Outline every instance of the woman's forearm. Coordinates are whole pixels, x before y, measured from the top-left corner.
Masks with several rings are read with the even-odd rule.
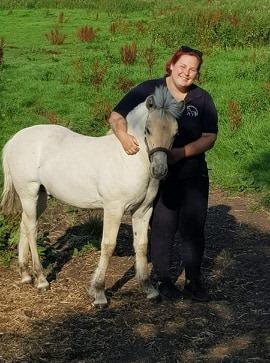
[[[212,133],[203,133],[201,137],[193,142],[188,144],[181,148],[175,148],[171,150],[171,155],[170,162],[173,163],[185,158],[193,156],[198,155],[210,149],[214,146],[216,139],[217,135]]]

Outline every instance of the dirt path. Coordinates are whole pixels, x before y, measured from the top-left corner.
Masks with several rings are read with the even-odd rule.
[[[228,197],[225,193],[215,190],[211,195],[206,234],[207,244],[204,271],[211,290],[213,300],[208,303],[195,303],[188,300],[181,302],[162,302],[158,304],[149,304],[134,280],[132,268],[134,260],[131,243],[131,230],[127,223],[122,226],[117,250],[109,269],[107,283],[111,300],[109,307],[103,310],[97,310],[92,307],[86,290],[91,272],[94,270],[100,251],[93,251],[72,259],[66,243],[78,241],[83,245],[85,241],[85,225],[88,215],[84,212],[77,213],[75,220],[72,214],[64,213],[61,205],[49,209],[42,221],[42,230],[49,233],[50,242],[58,246],[57,259],[51,266],[51,272],[59,271],[51,284],[51,289],[44,293],[39,293],[31,286],[20,286],[16,264],[9,268],[0,268],[0,362],[53,362],[57,363],[76,362],[181,362],[185,363],[200,362],[270,362],[270,338],[269,334],[270,317],[269,304],[270,298],[269,265],[270,243],[270,217],[266,213],[250,211],[250,200],[245,197]],[[80,224],[73,228],[67,228],[78,223],[80,219]]]

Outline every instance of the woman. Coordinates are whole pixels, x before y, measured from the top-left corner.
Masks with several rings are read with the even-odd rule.
[[[207,166],[204,153],[213,147],[217,137],[217,114],[215,106],[211,97],[206,91],[194,84],[199,77],[200,68],[203,62],[201,52],[186,46],[181,46],[166,64],[166,74],[164,78],[146,81],[131,90],[114,109],[109,120],[112,128],[127,154],[131,155],[139,152],[139,144],[135,137],[127,133],[127,123],[125,118],[129,112],[146,99],[147,96],[153,93],[156,86],[165,85],[173,97],[178,101],[185,100],[185,110],[179,121],[179,133],[174,142],[169,159],[169,172],[165,181],[160,184],[159,192],[156,199],[152,217],[150,242],[151,248],[151,258],[154,273],[157,277],[160,294],[168,299],[179,299],[182,295],[180,290],[175,285],[170,276],[170,255],[177,231],[179,231],[182,241],[188,252],[185,267],[186,282],[184,290],[193,300],[202,301],[209,301],[209,294],[201,278],[201,265],[205,247],[204,236],[204,229],[208,204],[209,183]]]

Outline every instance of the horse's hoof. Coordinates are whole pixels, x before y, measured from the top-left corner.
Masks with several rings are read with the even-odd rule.
[[[160,297],[159,291],[153,288],[152,290],[151,288],[151,292],[148,292],[147,297],[148,300],[154,300],[159,297]]]
[[[106,308],[108,305],[108,301],[104,294],[103,296],[95,296],[95,299],[92,305],[96,308],[103,309],[101,308]]]
[[[37,283],[37,289],[41,291],[45,291],[48,290],[50,285],[49,284],[47,280],[43,280]]]
[[[154,303],[152,304],[160,303],[162,300],[162,298],[160,294],[159,294],[155,296],[150,298],[147,298],[149,302]]]
[[[21,283],[24,284],[30,284],[32,283],[32,279],[31,275],[27,274],[23,274],[21,278]]]
[[[97,309],[104,309],[108,307],[108,302],[104,303],[106,302],[101,303],[94,301],[92,304],[93,307]]]

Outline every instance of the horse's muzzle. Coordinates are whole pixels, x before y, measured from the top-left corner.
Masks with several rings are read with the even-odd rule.
[[[165,178],[167,174],[168,170],[167,159],[167,152],[166,154],[163,150],[161,151],[156,151],[151,157],[150,172],[152,177],[156,179],[161,180]]]

